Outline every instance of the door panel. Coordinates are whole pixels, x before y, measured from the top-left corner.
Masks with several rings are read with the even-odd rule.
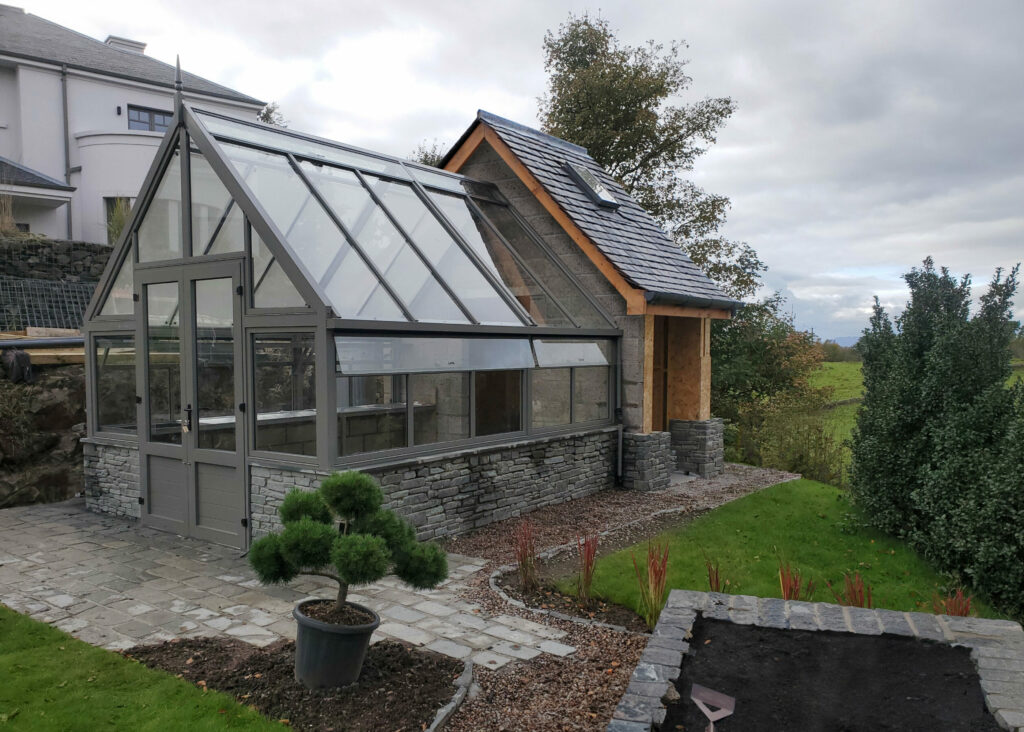
[[[243,380],[238,370],[243,362],[241,352],[241,261],[223,261],[150,268],[136,273],[136,280],[146,311],[140,321],[139,342],[146,344],[146,354],[137,372],[146,428],[141,446],[144,524],[239,548],[245,547],[247,507],[244,465],[244,423],[241,410]]]

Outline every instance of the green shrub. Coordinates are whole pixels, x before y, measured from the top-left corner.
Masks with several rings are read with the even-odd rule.
[[[447,577],[447,564],[444,552],[435,544],[418,544],[413,527],[390,511],[381,510],[382,492],[374,479],[366,474],[351,471],[328,476],[314,492],[290,491],[278,511],[285,528],[278,534],[272,534],[253,543],[249,553],[250,563],[261,581],[268,584],[287,582],[302,573],[328,577],[338,582],[337,606],[346,604],[349,586],[373,582],[382,578],[392,566],[399,578],[420,590],[435,587]]]
[[[877,300],[871,322],[858,346],[864,357],[865,396],[853,436],[852,494],[874,524],[890,533],[906,538],[941,569],[965,576],[972,586],[1008,613],[1024,615],[1024,447],[1024,388],[1004,386],[1010,371],[1010,344],[1019,325],[1011,320],[1011,307],[1017,284],[1017,268],[1004,279],[998,271],[974,316],[970,315],[971,291],[969,278],[955,279],[944,269],[936,271],[931,259],[905,276],[912,297],[894,325]]]

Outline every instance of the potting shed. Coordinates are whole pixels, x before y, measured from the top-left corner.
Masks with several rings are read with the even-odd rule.
[[[87,382],[86,495],[91,509],[139,517],[144,525],[244,548],[251,538],[275,527],[277,505],[292,486],[313,487],[331,470],[361,468],[379,477],[390,507],[409,518],[423,537],[449,534],[611,486],[663,488],[670,470],[689,466],[708,474],[720,466],[720,424],[710,420],[708,331],[711,317],[727,317],[736,304],[721,293],[584,150],[483,112],[446,161],[451,169],[477,167],[474,179],[280,128],[228,118],[179,101],[173,119],[86,314]],[[546,210],[546,185],[527,188],[500,154],[500,126],[526,141],[558,180],[549,187],[573,198],[557,218]],[[613,257],[598,263],[602,240],[584,241],[568,228],[584,206],[603,237],[614,239],[649,276],[642,282]],[[672,275],[664,281],[691,294],[656,291],[657,267]]]

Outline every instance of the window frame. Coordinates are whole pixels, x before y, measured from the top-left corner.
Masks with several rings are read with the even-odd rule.
[[[139,361],[139,354],[135,329],[103,329],[84,331],[85,355],[91,373],[89,377],[86,402],[88,434],[92,437],[101,438],[105,441],[117,441],[136,445],[140,442],[139,427],[141,408],[137,393],[137,372]],[[133,433],[105,430],[101,429],[99,410],[99,371],[96,360],[98,340],[113,337],[130,337],[135,347],[135,354],[132,375],[133,400],[135,405],[135,426]]]
[[[321,463],[320,447],[322,441],[320,412],[321,408],[321,397],[318,372],[323,366],[318,346],[316,328],[310,327],[281,327],[261,326],[245,329],[246,349],[245,358],[248,368],[245,395],[249,406],[246,410],[247,456],[250,460],[267,461],[277,464],[316,467]],[[307,335],[311,337],[314,349],[312,361],[314,368],[314,389],[315,405],[313,419],[314,429],[314,454],[293,453],[257,448],[258,412],[256,396],[256,340],[261,337],[280,337],[289,335]]]
[[[126,118],[129,131],[145,131],[162,133],[166,133],[170,127],[174,117],[174,112],[140,105],[128,104]],[[162,127],[158,127],[157,119],[157,115],[167,118]],[[141,116],[145,115],[147,119],[132,120],[132,115],[133,111],[137,113]],[[146,124],[146,127],[133,127],[132,124]]]

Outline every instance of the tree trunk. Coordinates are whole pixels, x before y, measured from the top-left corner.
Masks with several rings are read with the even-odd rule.
[[[339,610],[347,603],[348,584],[344,582],[339,581],[339,587],[336,600],[336,609]]]

